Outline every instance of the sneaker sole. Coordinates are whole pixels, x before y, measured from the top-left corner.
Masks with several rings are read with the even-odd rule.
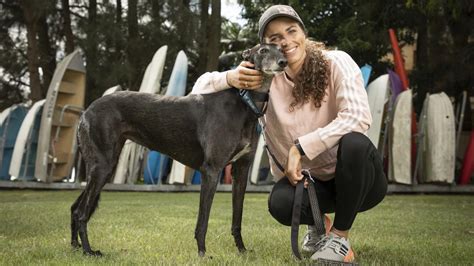
[[[315,261],[316,265],[327,266],[358,266],[359,264],[355,262],[346,262],[336,261],[324,259],[317,259],[319,260]]]

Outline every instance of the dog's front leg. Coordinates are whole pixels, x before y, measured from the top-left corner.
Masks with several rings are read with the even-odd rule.
[[[207,230],[210,211],[212,204],[213,199],[215,194],[218,182],[218,176],[219,170],[211,170],[204,171],[201,185],[200,198],[199,212],[195,232],[195,238],[197,241],[198,248],[198,252],[199,256],[203,257],[206,251],[205,242]]]
[[[232,190],[232,204],[233,208],[232,225],[231,231],[234,238],[235,243],[237,247],[240,252],[245,252],[246,250],[242,239],[241,232],[241,226],[243,211],[243,207],[244,197],[246,189],[248,176],[250,165],[250,159],[247,157],[241,159],[234,163],[232,168],[233,170],[232,177],[233,175]]]

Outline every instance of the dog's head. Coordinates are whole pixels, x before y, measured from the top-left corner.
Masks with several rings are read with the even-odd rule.
[[[252,48],[245,50],[242,55],[243,59],[252,63],[255,65],[255,69],[261,71],[267,75],[274,75],[278,73],[282,72],[288,63],[286,59],[278,46],[274,44],[258,44]]]

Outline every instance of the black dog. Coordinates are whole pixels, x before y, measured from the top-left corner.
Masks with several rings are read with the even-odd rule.
[[[233,209],[232,232],[237,247],[242,253],[245,249],[241,235],[241,226],[244,195],[247,183],[248,171],[254,156],[257,139],[256,127],[257,117],[241,99],[237,90],[229,89],[217,93],[200,95],[189,95],[185,97],[175,97],[133,92],[119,92],[100,98],[91,104],[81,117],[77,134],[78,146],[85,164],[87,183],[85,189],[71,207],[71,245],[76,248],[80,246],[78,239],[79,234],[85,254],[100,256],[100,251],[92,251],[88,240],[87,223],[97,207],[101,190],[114,173],[125,140],[129,139],[139,144],[168,155],[174,159],[202,172],[203,176],[201,186],[199,212],[195,233],[199,255],[204,256],[206,250],[205,241],[210,210],[218,182],[219,171],[226,165],[233,162],[233,182],[232,195]],[[274,74],[282,71],[288,63],[277,46],[268,44],[262,44],[243,52],[244,59],[254,63],[256,69],[264,73],[264,83],[259,92],[267,94]],[[258,101],[255,106],[261,110],[266,101]],[[250,95],[258,93],[249,91]]]

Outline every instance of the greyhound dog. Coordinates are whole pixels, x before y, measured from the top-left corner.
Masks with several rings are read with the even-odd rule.
[[[206,251],[205,240],[212,201],[217,188],[219,172],[229,163],[233,163],[232,206],[233,204],[232,233],[237,247],[240,252],[246,251],[241,234],[241,226],[244,196],[246,188],[249,168],[255,153],[257,138],[257,116],[240,98],[239,92],[234,88],[215,93],[199,95],[195,94],[182,97],[165,96],[127,91],[114,93],[100,98],[93,102],[80,118],[77,134],[78,147],[84,161],[87,184],[84,190],[71,207],[71,245],[75,248],[80,248],[78,233],[85,255],[102,256],[101,252],[92,250],[88,239],[87,224],[98,205],[101,190],[113,175],[125,140],[130,139],[139,144],[168,155],[174,159],[202,172],[199,210],[195,234],[199,255],[204,256]],[[267,97],[274,73],[280,73],[287,66],[287,60],[276,45],[261,44],[243,52],[244,60],[254,63],[256,70],[261,70],[264,76],[262,86],[258,91],[248,91],[250,96],[264,93]],[[259,100],[253,105],[261,110],[266,105],[266,100]]]

